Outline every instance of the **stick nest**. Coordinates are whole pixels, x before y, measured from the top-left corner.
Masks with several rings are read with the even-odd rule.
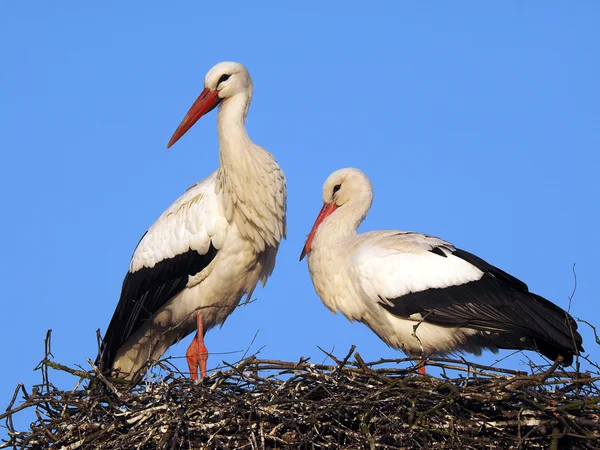
[[[18,386],[6,412],[0,418],[6,420],[9,438],[0,444],[0,448],[35,449],[49,447],[67,449],[214,449],[260,449],[283,448],[308,449],[354,448],[381,449],[414,448],[461,449],[520,448],[600,448],[600,373],[564,372],[557,363],[546,367],[532,366],[530,373],[503,369],[449,359],[429,359],[427,365],[441,368],[439,376],[420,376],[407,358],[365,363],[353,347],[344,359],[329,355],[332,364],[314,364],[305,359],[295,362],[258,359],[254,356],[223,368],[199,383],[175,374],[163,364],[141,383],[129,386],[116,379],[106,379],[96,371],[74,370],[56,363],[47,356],[40,365],[44,380],[29,393],[22,384]],[[69,372],[80,379],[73,390],[59,390],[48,379],[48,368]],[[13,425],[13,416],[25,410],[38,417],[27,431],[16,431]],[[18,397],[25,401],[15,406]]]

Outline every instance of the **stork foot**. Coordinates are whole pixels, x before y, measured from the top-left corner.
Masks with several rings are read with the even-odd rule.
[[[202,377],[206,377],[207,373],[206,366],[207,368],[208,351],[204,344],[202,318],[201,314],[199,314],[197,320],[198,331],[189,346],[186,352],[186,357],[189,369],[190,378],[196,380],[198,379],[198,369],[200,369],[200,373]]]

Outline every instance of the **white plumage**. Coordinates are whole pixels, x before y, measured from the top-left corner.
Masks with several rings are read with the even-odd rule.
[[[534,349],[553,359],[561,354],[568,365],[582,347],[576,324],[566,312],[542,297],[529,292],[525,284],[503,271],[441,239],[419,233],[387,230],[356,234],[356,230],[370,209],[373,195],[370,179],[358,169],[340,169],[328,177],[323,188],[324,205],[308,237],[300,259],[308,254],[309,271],[317,293],[325,305],[334,312],[339,311],[350,320],[363,322],[390,346],[403,350],[408,354],[422,357],[462,350],[479,354],[482,348]]]
[[[165,211],[148,230],[139,243],[132,258],[130,265],[130,272],[134,272],[144,267],[152,268],[158,262],[168,258],[172,258],[189,250],[194,250],[202,254],[206,254],[212,241],[215,249],[220,250],[224,243],[229,223],[219,210],[215,187],[216,171],[207,178],[193,185]]]
[[[389,298],[398,298],[412,292],[418,292],[433,288],[443,288],[479,280],[484,273],[476,267],[452,254],[453,246],[440,239],[414,233],[376,231],[363,234],[364,242],[358,248],[351,261],[362,287],[366,293],[370,291],[369,298],[380,302],[380,297]],[[447,249],[445,258],[430,252],[431,248],[442,247]]]
[[[286,192],[285,177],[271,154],[251,141],[246,132],[244,124],[252,96],[253,86],[247,70],[240,63],[219,63],[209,71],[205,80],[205,88],[176,131],[168,146],[172,145],[202,116],[218,105],[218,130],[221,167],[206,179],[192,186],[161,215],[142,238],[133,255],[128,273],[123,283],[120,300],[105,336],[97,363],[104,369],[117,369],[130,380],[142,373],[149,361],[158,359],[170,346],[197,329],[197,333],[186,354],[191,376],[196,379],[198,366],[205,376],[207,351],[202,338],[208,329],[224,322],[245,295],[250,296],[259,280],[265,283],[273,269],[279,244],[285,233]]]

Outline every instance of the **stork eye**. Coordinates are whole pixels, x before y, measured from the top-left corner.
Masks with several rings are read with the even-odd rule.
[[[334,194],[338,191],[340,190],[341,186],[341,184],[338,184],[334,186],[333,190],[333,194]]]
[[[221,83],[228,80],[229,79],[231,75],[227,74],[223,74],[220,78],[217,84],[217,86]]]

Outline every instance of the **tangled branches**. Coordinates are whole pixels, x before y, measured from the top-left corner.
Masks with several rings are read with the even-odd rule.
[[[146,449],[209,448],[242,449],[293,448],[432,448],[456,449],[503,448],[598,448],[600,444],[600,374],[561,371],[556,364],[527,373],[484,366],[452,359],[431,359],[427,365],[441,368],[439,377],[417,375],[416,367],[398,368],[409,359],[366,362],[352,348],[344,359],[331,355],[332,365],[313,364],[306,360],[291,362],[258,359],[253,356],[212,375],[200,383],[166,372],[159,380],[130,386],[110,381],[91,372],[72,370],[46,359],[39,366],[45,373],[44,382],[30,393],[20,384],[6,413],[0,415],[7,423],[9,437],[0,448],[32,449],[53,447],[73,450],[83,448],[113,449],[134,448]],[[48,381],[48,367],[69,372],[80,379],[75,388],[68,391],[59,390]],[[11,417],[25,409],[34,410],[38,420],[25,433],[15,430]],[[20,394],[25,402],[14,407]]]

